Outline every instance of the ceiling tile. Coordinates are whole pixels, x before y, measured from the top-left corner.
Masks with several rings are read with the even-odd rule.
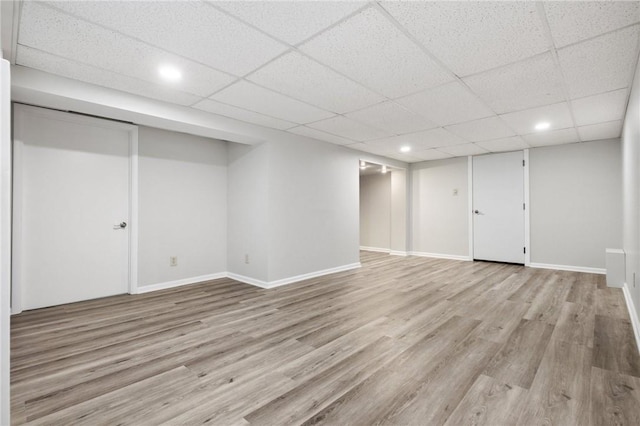
[[[475,143],[479,146],[491,152],[499,152],[520,150],[529,148],[529,145],[519,136],[506,138],[486,141]]]
[[[616,138],[620,137],[622,129],[622,121],[613,121],[611,122],[603,123],[592,125],[578,127],[578,132],[582,141],[586,141]]]
[[[564,102],[506,114],[500,116],[504,121],[520,135],[530,134],[536,132],[535,125],[541,122],[550,122],[549,130],[573,127],[573,123],[568,105],[565,101]]]
[[[345,146],[348,148],[357,150],[377,155],[384,155],[389,151],[382,147],[367,144],[363,143],[356,143]]]
[[[418,151],[412,154],[412,156],[416,157],[423,161],[435,160],[449,158],[453,157],[453,156],[440,151],[435,149],[430,149],[426,150]]]
[[[590,95],[609,91],[626,87],[630,85],[633,71],[637,60],[638,31],[639,25],[635,26],[558,50],[559,60],[572,98],[578,98]]]
[[[205,97],[233,81],[233,77],[202,65],[152,47],[117,33],[72,17],[34,2],[24,2],[21,18],[19,43],[43,51],[84,64],[136,78],[200,96]],[[158,74],[158,67],[163,64],[170,64],[181,70],[183,77],[179,83],[165,83]]]
[[[516,63],[464,78],[465,83],[498,114],[520,110],[559,102],[564,100],[562,80],[561,74],[550,53],[546,53]]]
[[[453,70],[460,77],[510,63],[541,53],[548,50],[547,42],[534,2],[384,2],[383,6],[431,52]]]
[[[571,101],[572,108],[577,126],[581,126],[623,119],[625,113],[628,93],[627,89],[621,89],[619,90],[600,94]]]
[[[18,45],[16,63],[28,67],[77,80],[150,98],[185,106],[193,104],[201,99],[197,96],[172,89],[164,85],[158,85],[134,78],[79,63],[24,46]]]
[[[410,40],[375,8],[369,8],[345,21],[300,46],[302,51],[370,88],[392,98],[398,97],[450,81],[454,78],[423,53],[421,49]]]
[[[311,2],[291,1],[214,1],[212,3],[246,22],[252,24],[275,37],[292,45],[303,41],[364,6],[367,2],[331,1],[315,1]]]
[[[543,3],[546,15],[556,47],[560,47],[590,38],[640,21],[640,3],[636,1],[594,1],[566,2],[555,1]]]
[[[285,51],[287,46],[280,43],[203,2],[183,1],[148,2],[144,1],[116,1],[92,2],[65,1],[55,2],[55,6],[82,18],[105,26],[153,45],[235,75],[244,75]],[[170,31],[178,28],[183,29],[179,31]],[[82,40],[81,34],[77,40]]]
[[[388,153],[390,154],[385,154],[386,157],[394,159],[408,163],[411,163],[423,161],[423,160],[414,156],[400,153]]]
[[[371,127],[350,119],[341,116],[337,116],[329,119],[309,124],[307,126],[349,139],[357,141],[364,141],[378,138],[382,138],[390,135],[390,133]]]
[[[347,148],[348,148],[368,153],[389,158],[392,158],[409,163],[413,162],[424,161],[420,159],[411,155],[411,153],[407,154],[399,153],[395,151],[382,147],[370,145],[363,143],[355,143],[357,144],[348,145]]]
[[[467,141],[442,128],[437,128],[430,130],[370,141],[366,143],[371,145],[388,147],[397,151],[403,146],[410,146],[413,152],[430,148],[442,147],[461,144],[463,144]]]
[[[245,81],[240,81],[215,94],[212,99],[231,105],[274,117],[300,124],[306,123],[323,119],[331,116],[334,114],[296,100]]]
[[[366,144],[372,146],[376,152],[387,153],[401,153],[400,148],[408,145],[411,149],[411,152],[429,147],[429,144],[421,141],[413,140],[408,140],[408,138],[401,136],[396,136],[396,137],[377,139],[372,141],[366,142]]]
[[[409,133],[432,128],[437,126],[423,117],[414,113],[391,101],[389,101],[352,113],[346,114],[347,117],[378,128],[384,129],[393,134],[400,134]]]
[[[497,116],[477,120],[448,126],[445,128],[471,142],[475,142],[502,138],[516,135],[515,133],[500,120]]]
[[[490,116],[494,113],[473,95],[470,91],[458,82],[453,82],[402,98],[396,100],[397,102],[420,114],[441,126],[469,121],[476,119]]]
[[[460,156],[479,155],[489,152],[476,144],[470,143],[471,144],[466,144],[439,148],[438,150],[451,155],[456,156]]]
[[[218,102],[209,99],[205,99],[194,105],[193,108],[247,122],[264,126],[284,130],[296,126],[296,124],[261,114]]]
[[[567,129],[562,129],[530,134],[522,136],[525,141],[532,147],[563,144],[569,143],[580,142],[575,128],[565,128]]]
[[[289,132],[309,137],[339,145],[346,145],[353,144],[356,142],[353,140],[344,138],[331,134],[312,128],[304,126],[299,126],[288,130]]]
[[[362,108],[383,101],[384,97],[346,78],[332,70],[297,52],[290,52],[267,65],[248,77],[248,79],[264,86],[325,109],[338,113],[342,113]]]

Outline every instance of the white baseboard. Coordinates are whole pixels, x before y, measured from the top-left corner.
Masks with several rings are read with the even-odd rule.
[[[143,286],[139,286],[137,289],[137,294],[147,293],[150,292],[167,289],[181,286],[199,283],[203,282],[227,277],[227,272],[221,272],[219,273],[211,274],[193,277],[172,281],[166,282]]]
[[[385,248],[381,248],[364,246],[360,246],[359,249],[362,251],[379,252],[383,253],[387,253],[391,255],[402,256],[407,256],[409,252],[405,251],[401,251],[393,250]]]
[[[412,251],[408,253],[413,256],[426,257],[444,259],[454,260],[467,261],[472,261],[473,259],[468,256],[455,255],[449,254],[432,253]]]
[[[259,287],[264,288],[269,288],[269,283],[265,281],[245,276],[238,274],[228,272],[227,277],[235,280],[241,282]]]
[[[233,273],[227,273],[227,277],[235,280],[267,289],[273,288],[309,279],[331,274],[345,271],[353,269],[360,268],[361,266],[360,262],[349,264],[327,269],[282,279],[269,282],[255,279],[237,274]]]
[[[390,249],[386,248],[381,248],[364,246],[360,246],[359,249],[362,251],[380,252],[385,253],[390,253],[391,251]]]
[[[534,268],[549,269],[567,271],[588,273],[599,274],[606,274],[606,268],[597,268],[577,266],[567,265],[546,264],[540,263],[536,263],[532,262],[527,266]]]
[[[359,261],[356,263],[350,264],[286,278],[269,282],[229,272],[224,272],[213,274],[194,277],[156,284],[138,287],[137,294],[145,293],[198,283],[223,278],[230,278],[248,284],[267,289],[285,285],[309,279],[334,273],[341,272],[362,267]]]
[[[625,281],[622,288],[628,311],[630,316],[635,338],[637,347],[640,353],[640,319],[633,303],[629,288]]]
[[[360,268],[362,263],[358,262],[318,271],[291,277],[269,282],[268,284],[268,288],[272,288],[293,283],[309,279],[331,274],[345,271]]]

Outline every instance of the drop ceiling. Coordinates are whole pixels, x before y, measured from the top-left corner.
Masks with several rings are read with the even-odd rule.
[[[198,1],[142,2],[137,1],[37,2],[21,2],[15,61],[19,65],[130,93],[409,162],[619,137],[639,48],[640,2],[306,2],[230,2]],[[182,80],[172,83],[161,80],[157,67],[167,64],[182,71]],[[533,127],[542,120],[551,123],[548,131],[536,131]],[[400,153],[402,146],[411,146],[410,153]]]

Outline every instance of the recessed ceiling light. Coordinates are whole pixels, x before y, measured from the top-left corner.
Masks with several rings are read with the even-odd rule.
[[[401,152],[405,153],[411,151],[411,147],[409,146],[402,146],[400,149]]]
[[[181,80],[182,74],[180,70],[172,66],[168,65],[160,66],[158,71],[160,76],[165,80],[171,82],[175,82]]]
[[[361,160],[360,163],[360,169],[364,169],[368,166],[366,166],[366,162]]]
[[[538,131],[545,130],[546,130],[550,128],[550,123],[548,122],[540,122],[535,125],[535,130],[540,130]]]
[[[386,165],[383,165],[381,171],[382,174],[386,174],[387,173],[387,169]]]

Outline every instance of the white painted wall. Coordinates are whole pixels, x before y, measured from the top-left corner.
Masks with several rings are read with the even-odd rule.
[[[411,205],[412,229],[411,235],[413,252],[466,257],[469,256],[468,195],[468,166],[466,157],[451,159],[413,163],[410,168],[412,201]],[[458,190],[457,196],[453,194],[454,188]]]
[[[531,238],[530,251],[532,263],[584,268],[604,268],[605,248],[621,246],[620,144],[615,141],[595,141],[579,144],[534,148],[530,150],[530,188]],[[413,252],[468,257],[469,226],[468,221],[468,170],[466,157],[412,164],[410,169],[411,181],[411,243]],[[454,188],[458,188],[458,196],[452,196]]]
[[[392,173],[381,174],[380,172],[375,174],[365,175],[360,176],[360,246],[385,250],[390,250],[391,246],[391,203],[392,189],[391,185],[392,181],[391,177]]]
[[[530,150],[530,217],[531,241],[530,250],[532,263],[573,266],[591,268],[605,268],[605,248],[617,248],[621,246],[621,160],[619,140],[607,140],[537,148]]]
[[[236,278],[259,285],[269,285],[275,282],[359,263],[358,237],[358,153],[338,146],[292,135],[281,135],[277,140],[253,146],[230,143],[228,150],[228,271]],[[246,264],[246,254],[250,260]]]
[[[314,139],[259,126],[185,107],[177,106],[17,66],[12,83],[14,100],[58,109],[82,112],[159,128],[255,145],[257,150],[244,147],[230,148],[228,160],[228,234],[227,239],[228,271],[260,281],[276,280],[324,271],[358,262],[358,158],[404,168],[406,163],[318,141]],[[306,204],[292,202],[289,196],[317,189],[316,199]],[[244,253],[250,255],[249,264],[244,263]]]
[[[391,249],[393,254],[398,254],[402,255],[406,254],[408,250],[407,245],[407,237],[408,233],[407,224],[407,218],[408,208],[407,203],[408,197],[407,174],[406,170],[393,170],[391,173]]]
[[[0,425],[10,425],[10,381],[9,377],[10,343],[10,316],[11,242],[11,147],[10,86],[10,66],[8,61],[0,58]]]
[[[252,146],[228,143],[228,176],[227,199],[228,210],[227,235],[227,272],[251,279],[263,281],[268,281],[269,225],[269,144],[264,144]],[[245,262],[245,255],[249,256],[248,263]]]
[[[623,160],[622,167],[623,230],[623,248],[626,254],[626,284],[636,313],[635,324],[640,324],[640,270],[640,65],[636,71],[625,119],[622,136],[622,156]]]
[[[227,263],[227,153],[226,142],[190,135],[140,126],[139,134],[139,287],[225,272]],[[178,256],[178,266],[170,266],[170,256]]]
[[[358,190],[359,170],[357,153],[332,144],[303,139],[293,135],[283,136],[270,143],[269,184],[269,280],[274,281],[359,263],[358,211],[359,207]]]

